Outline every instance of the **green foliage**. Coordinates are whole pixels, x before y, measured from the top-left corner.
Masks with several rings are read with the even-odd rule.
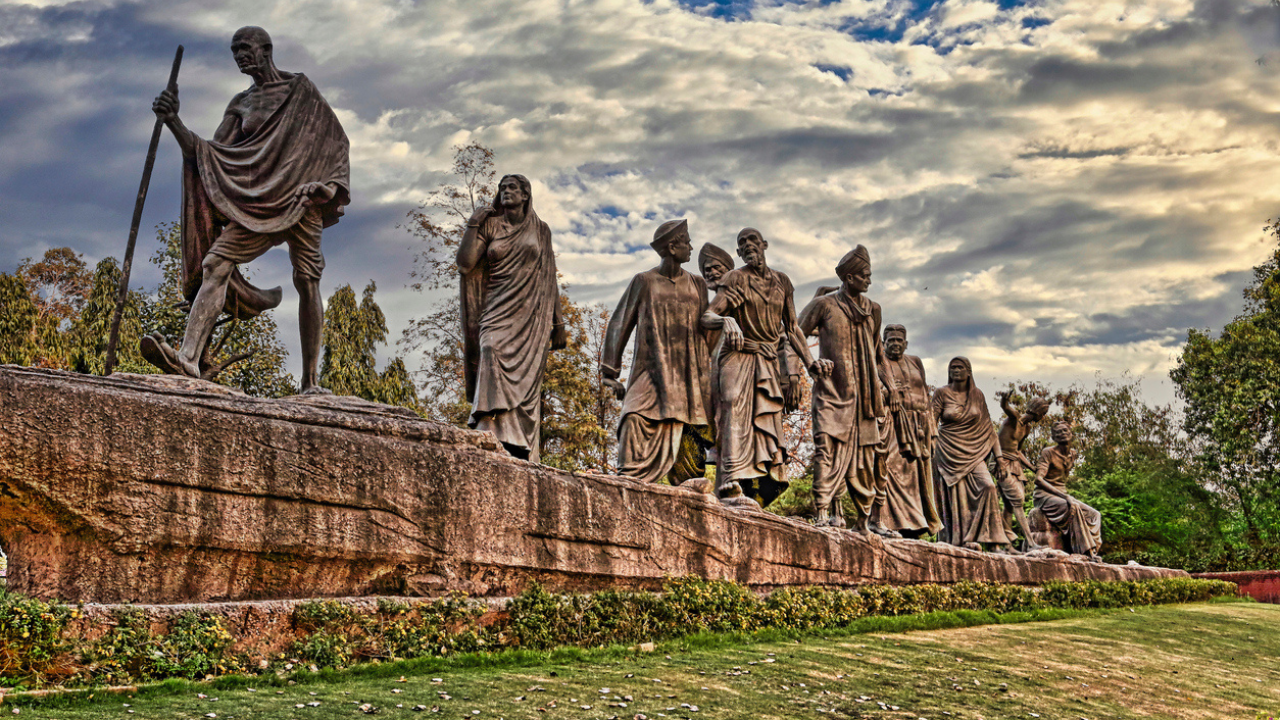
[[[74,320],[69,335],[66,351],[69,367],[77,372],[100,375],[104,372],[111,324],[117,301],[121,271],[115,258],[108,257],[98,263],[93,274],[90,293],[81,313]],[[129,291],[121,321],[117,352],[117,370],[124,372],[153,373],[158,372],[140,357],[139,343],[143,333],[141,319],[149,299],[135,291]]]
[[[590,309],[574,304],[562,293],[559,298],[563,320],[569,333],[569,341],[566,348],[549,353],[542,387],[540,436],[542,463],[565,470],[606,469],[611,448],[615,443],[616,414],[612,418],[600,416],[609,412],[608,398],[616,398],[602,382],[599,366],[599,352],[593,350],[593,343],[602,342],[607,325],[608,312],[602,308]]]
[[[86,665],[85,674],[104,684],[113,685],[124,684],[139,679],[149,679],[155,676],[151,671],[150,630],[146,616],[137,608],[127,607],[115,611],[116,624],[82,653],[81,662]]]
[[[18,276],[0,273],[0,364],[32,365],[40,351],[38,340],[38,314],[35,304],[25,283]]]
[[[327,302],[324,317],[324,346],[320,371],[320,384],[338,394],[356,396],[375,402],[402,406],[418,410],[419,402],[414,385],[401,359],[394,358],[380,374],[376,368],[376,347],[386,342],[387,329],[385,316],[375,300],[376,284],[371,281],[366,287],[359,305],[350,284],[337,289]]]
[[[71,655],[72,646],[65,636],[68,623],[78,615],[78,610],[61,605],[28,598],[0,589],[0,686],[26,683],[35,685],[58,681],[68,676],[73,666]]]
[[[456,595],[431,602],[408,604],[380,598],[375,609],[330,600],[298,604],[292,618],[297,638],[284,655],[266,663],[265,673],[288,672],[299,664],[338,669],[362,663],[445,656],[488,650],[552,650],[564,656],[583,648],[660,641],[706,634],[777,632],[784,636],[827,630],[876,631],[888,627],[874,619],[907,616],[934,618],[960,612],[960,625],[994,621],[996,615],[1205,601],[1237,591],[1233,583],[1182,578],[1129,582],[1050,582],[1040,588],[980,582],[898,587],[872,584],[852,589],[784,588],[763,597],[736,583],[688,577],[666,579],[662,593],[610,590],[584,595],[556,595],[535,584],[496,611],[487,604]],[[261,666],[236,650],[237,639],[217,615],[187,612],[172,620],[164,633],[153,632],[146,617],[135,608],[118,611],[114,627],[95,640],[83,640],[68,631],[68,624],[78,618],[78,609],[0,593],[0,684],[116,684],[176,677],[201,678],[253,671]],[[966,621],[962,613],[984,613],[978,620]],[[938,627],[933,619],[920,626]]]
[[[1254,268],[1254,281],[1244,290],[1245,310],[1223,328],[1216,339],[1208,330],[1191,330],[1171,376],[1186,407],[1184,429],[1199,446],[1200,458],[1216,485],[1226,493],[1244,526],[1240,544],[1273,560],[1280,556],[1280,242],[1268,260]],[[1276,240],[1280,241],[1280,220],[1267,227]]]
[[[167,634],[157,639],[151,644],[152,674],[157,677],[181,677],[193,679],[242,671],[244,667],[228,652],[235,640],[218,617],[194,612],[185,612],[174,621]]]
[[[111,321],[115,308],[121,273],[117,260],[106,257],[90,272],[80,256],[67,247],[48,250],[38,263],[28,258],[19,265],[17,277],[0,274],[0,362],[101,374],[104,370]],[[159,372],[140,357],[139,342],[144,332],[159,331],[171,340],[183,337],[187,316],[183,308],[180,227],[175,223],[165,223],[156,228],[159,247],[150,260],[161,270],[163,279],[151,296],[135,290],[129,291],[120,329],[116,371],[147,374]],[[278,330],[271,312],[250,320],[229,323],[215,333],[214,344],[225,356],[253,352],[252,356],[222,372],[215,381],[257,396],[278,397],[294,393],[294,381],[283,369],[287,355],[278,337]]]
[[[1012,402],[1019,407],[1035,396],[1053,401],[1052,413],[1032,430],[1024,452],[1035,461],[1041,449],[1050,443],[1049,432],[1054,421],[1065,419],[1073,425],[1078,459],[1068,488],[1076,497],[1100,511],[1103,518],[1103,555],[1108,561],[1122,563],[1132,559],[1150,565],[1205,571],[1259,567],[1251,557],[1232,542],[1233,515],[1230,504],[1216,487],[1214,476],[1200,463],[1180,429],[1180,416],[1173,406],[1146,403],[1139,381],[1125,378],[1118,380],[1099,380],[1094,387],[1057,390],[1038,383],[1010,384]],[[1034,475],[1025,477],[1029,486]]]
[[[305,634],[289,649],[290,655],[320,667],[343,667],[359,662],[451,654],[475,651],[487,646],[489,632],[478,624],[485,607],[454,596],[425,604],[409,605],[379,598],[375,613],[358,612],[349,605],[333,601],[308,602],[301,605],[294,612],[295,627]]]

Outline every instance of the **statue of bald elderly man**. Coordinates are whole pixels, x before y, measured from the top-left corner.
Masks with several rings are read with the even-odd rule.
[[[785,338],[812,375],[822,372],[823,365],[813,360],[798,323],[793,298],[794,288],[788,276],[768,267],[765,254],[768,245],[759,230],[744,228],[737,236],[737,253],[746,266],[728,271],[719,281],[721,289],[701,319],[703,329],[723,332],[715,365],[715,382],[717,462],[716,491],[723,504],[742,507],[767,506],[785,490],[789,483],[786,473],[787,453],[783,431],[784,397],[777,364],[779,342]]]
[[[184,293],[192,305],[181,348],[174,349],[157,333],[143,339],[143,355],[166,372],[199,378],[209,371],[208,344],[220,313],[245,320],[279,305],[281,289],[262,290],[247,283],[237,268],[279,245],[287,245],[293,269],[293,282],[300,295],[300,332],[302,340],[302,393],[326,392],[318,384],[318,366],[323,328],[323,309],[319,283],[325,260],[321,251],[321,229],[337,223],[350,199],[349,142],[335,114],[312,82],[304,74],[283,72],[274,65],[272,40],[264,29],[246,26],[235,32],[230,48],[239,70],[253,79],[249,88],[233,97],[212,139],[204,140],[186,128],[179,116],[178,92],[166,90],[154,101],[153,112],[168,126],[183,151],[182,258]]]

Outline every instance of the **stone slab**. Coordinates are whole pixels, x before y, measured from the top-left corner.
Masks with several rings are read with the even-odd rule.
[[[84,602],[172,603],[390,594],[437,594],[455,590],[477,596],[514,595],[533,580],[560,591],[589,591],[607,587],[658,588],[666,575],[732,580],[763,591],[781,586],[944,583],[966,579],[1027,584],[1056,580],[1128,580],[1187,575],[1183,571],[989,554],[914,540],[886,541],[757,511],[727,509],[708,495],[601,474],[565,472],[508,457],[491,436],[419,419],[406,411],[350,398],[258,399],[198,380],[119,374],[107,378],[0,365],[0,543],[10,557],[9,587],[34,596]]]

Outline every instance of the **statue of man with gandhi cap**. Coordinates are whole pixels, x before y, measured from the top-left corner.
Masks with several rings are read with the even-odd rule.
[[[618,474],[650,483],[669,475],[688,475],[668,478],[673,486],[698,475],[706,462],[695,443],[681,441],[688,431],[705,433],[711,417],[709,390],[709,359],[705,332],[699,324],[708,307],[707,281],[684,270],[681,266],[690,260],[692,249],[686,220],[667,221],[657,228],[651,245],[661,258],[659,266],[634,276],[609,323],[601,365],[604,381],[623,401],[618,436]],[[630,376],[626,387],[618,381],[623,355],[634,333],[635,345]],[[699,455],[680,462],[681,473],[672,471],[683,450]]]

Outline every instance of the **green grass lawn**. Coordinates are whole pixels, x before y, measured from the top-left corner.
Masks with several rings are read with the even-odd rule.
[[[393,718],[629,720],[747,718],[805,718],[980,719],[1225,718],[1255,720],[1259,713],[1280,714],[1280,606],[1245,603],[1213,603],[1098,612],[1055,621],[888,634],[816,636],[797,641],[731,644],[695,639],[659,645],[656,654],[587,654],[584,661],[546,662],[533,667],[458,668],[382,678],[357,672],[291,685],[215,689],[186,686],[176,694],[137,697],[98,693],[92,700],[0,706],[0,716],[19,708],[21,718],[95,719],[114,718],[195,719],[362,718],[370,715]]]

